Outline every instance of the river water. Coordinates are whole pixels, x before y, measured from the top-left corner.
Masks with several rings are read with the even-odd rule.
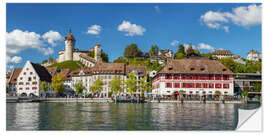
[[[187,104],[173,103],[143,103],[145,104],[121,103],[117,104],[113,103],[7,103],[7,109],[6,107],[7,115],[6,120],[7,130],[11,131],[14,130],[233,130],[237,127],[238,117],[238,112],[239,104],[193,104],[185,103]]]

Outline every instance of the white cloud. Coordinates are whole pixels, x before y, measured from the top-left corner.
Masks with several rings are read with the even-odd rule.
[[[189,44],[183,44],[183,45],[186,51],[189,47],[191,45]],[[198,48],[194,45],[192,45],[193,50],[194,49],[196,49]]]
[[[100,31],[101,33],[101,28],[103,28],[99,25],[91,25],[93,26],[89,27],[88,28],[87,34],[99,35]]]
[[[16,56],[15,56],[11,58],[10,61],[12,63],[16,63],[16,64],[21,62],[22,61],[22,57]]]
[[[179,44],[179,41],[178,40],[174,40],[171,42],[171,46],[175,46]]]
[[[54,31],[50,30],[51,31],[44,33],[46,34],[43,34],[42,38],[48,42],[50,44],[54,46],[56,46],[56,42],[62,40],[63,38],[59,32]]]
[[[124,35],[127,36],[133,36],[137,35],[142,36],[143,34],[146,30],[146,29],[139,25],[133,24],[132,25],[129,21],[125,21],[125,19],[118,27],[118,31],[124,32],[128,32]]]
[[[6,67],[10,69],[12,69],[10,70],[14,69],[14,66],[13,65],[10,65]]]
[[[6,33],[6,54],[7,54],[6,58],[7,62],[16,63],[21,61],[21,59],[17,56],[10,57],[13,55],[15,55],[19,53],[24,50],[31,49],[35,49],[41,52],[45,55],[48,55],[53,53],[53,48],[49,47],[46,47],[46,42],[54,44],[56,43],[54,42],[60,40],[60,37],[62,37],[58,32],[50,31],[46,33],[42,36],[39,34],[34,32],[24,31],[17,29],[14,30]],[[57,37],[53,37],[54,34]]]
[[[155,6],[154,7],[154,8],[156,12],[160,12],[160,9],[158,5],[157,5]]]
[[[254,4],[252,5],[247,6],[243,6],[237,7],[232,9],[232,12],[222,12],[216,11],[218,12],[210,11],[206,12],[205,14],[200,17],[200,21],[204,24],[210,28],[218,29],[222,29],[226,32],[229,32],[229,27],[227,26],[222,26],[226,23],[232,23],[239,26],[245,27],[249,27],[261,24],[261,12],[262,6],[260,5],[258,6]]]
[[[198,49],[202,49],[212,51],[216,50],[215,49],[215,48],[208,44],[203,43],[199,43],[198,45]]]

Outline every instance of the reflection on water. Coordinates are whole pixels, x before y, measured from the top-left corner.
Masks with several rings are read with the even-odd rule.
[[[124,104],[104,103],[7,103],[7,130],[233,130],[236,128],[238,119],[238,105],[234,104],[190,104],[168,103],[156,103],[134,104],[128,103]]]

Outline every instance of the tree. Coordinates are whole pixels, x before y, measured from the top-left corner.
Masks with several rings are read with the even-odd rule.
[[[49,90],[48,83],[46,81],[42,81],[40,85],[41,89],[43,92],[47,92]]]
[[[185,55],[185,47],[181,44],[179,44],[177,53],[181,53]]]
[[[80,80],[79,82],[75,83],[74,88],[75,86],[76,94],[78,95],[82,93],[85,88],[83,85],[82,81]]]
[[[122,86],[122,82],[121,81],[118,77],[114,77],[114,78],[110,83],[110,87],[113,93],[115,94],[122,91],[123,90]]]
[[[141,91],[139,92],[141,92],[141,96],[144,96],[144,92],[147,91],[147,92],[151,90],[151,86],[150,86],[148,81],[147,83],[147,77],[145,76],[141,79],[140,83],[140,87],[139,85]]]
[[[158,54],[159,49],[157,45],[152,45],[150,50],[149,51],[149,55],[152,56],[157,56]]]
[[[127,88],[129,93],[132,94],[135,92],[136,92],[137,88],[137,78],[135,72],[132,72],[128,74],[128,77],[125,82]]]
[[[261,92],[261,83],[257,83],[253,86],[253,90],[256,92]]]
[[[50,56],[49,59],[49,63],[54,63],[54,60],[52,56]]]
[[[174,55],[174,59],[180,59],[185,58],[185,54],[183,53],[177,52],[179,53],[175,53]]]
[[[109,58],[107,53],[106,55],[106,53],[102,51],[101,53],[101,57],[103,62],[109,62]]]
[[[60,73],[58,73],[52,77],[51,89],[52,87],[53,89],[56,93],[63,93],[65,89],[64,83],[64,79]]]
[[[128,61],[125,57],[122,56],[118,57],[115,61],[114,59],[114,63],[124,63],[128,64]]]
[[[96,79],[91,87],[90,85],[90,89],[93,93],[100,92],[102,89],[102,87],[104,84],[99,77],[97,80]]]
[[[133,58],[137,57],[139,52],[140,52],[140,50],[137,46],[136,44],[130,44],[132,45],[127,45],[124,52],[124,56],[127,58]]]
[[[221,95],[221,92],[217,90],[218,91],[215,91],[216,100],[217,98],[218,100]]]
[[[48,63],[48,60],[44,60],[43,59],[42,64]]]

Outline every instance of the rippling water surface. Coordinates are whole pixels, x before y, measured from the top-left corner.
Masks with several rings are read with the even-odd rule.
[[[7,103],[7,130],[233,130],[237,127],[238,115],[238,109],[239,105],[235,104],[191,104],[169,103],[152,103],[138,104],[124,103],[120,104],[108,103]]]

